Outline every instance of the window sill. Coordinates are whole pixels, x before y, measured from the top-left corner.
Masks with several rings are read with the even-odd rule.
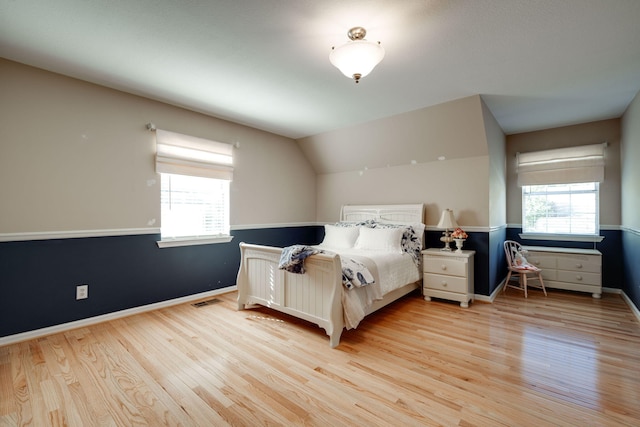
[[[199,237],[179,238],[163,240],[156,242],[159,248],[176,247],[184,246],[203,245],[208,244],[227,243],[232,241],[233,236],[228,236],[224,236],[208,237]]]
[[[601,242],[604,238],[604,236],[590,235],[577,235],[555,234],[546,234],[524,233],[519,233],[519,237],[522,239],[543,240],[554,241],[564,241],[587,242]]]

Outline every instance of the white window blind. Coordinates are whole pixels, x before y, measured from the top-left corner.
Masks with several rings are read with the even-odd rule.
[[[162,240],[171,239],[212,237],[229,235],[230,230],[229,209],[229,185],[230,181],[217,179],[190,176],[186,175],[161,174],[161,236]]]
[[[605,149],[605,144],[590,145],[571,147],[517,154],[518,186],[533,185],[562,184],[592,182],[600,182],[604,181]]]
[[[219,142],[182,134],[158,129],[156,133],[157,148],[156,161],[156,172],[195,176],[227,180],[233,180],[233,145]]]
[[[523,233],[545,234],[580,235],[595,235],[599,233],[599,185],[596,181],[589,183],[579,183],[544,185],[522,186]]]
[[[161,237],[163,241],[178,240],[200,240],[230,236],[230,198],[229,189],[233,174],[233,145],[158,129],[156,133],[157,142],[156,171],[161,174]]]

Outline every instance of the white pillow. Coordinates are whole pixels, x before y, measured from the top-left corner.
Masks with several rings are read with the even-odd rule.
[[[325,235],[321,245],[334,248],[353,248],[355,243],[358,238],[360,230],[360,227],[343,227],[327,224],[325,226]]]
[[[400,228],[372,228],[362,227],[358,238],[355,244],[355,249],[370,250],[374,250],[392,252],[402,253],[402,248],[401,243],[404,229]]]

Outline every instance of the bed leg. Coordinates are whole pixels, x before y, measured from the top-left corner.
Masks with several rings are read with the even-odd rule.
[[[336,348],[339,344],[342,331],[343,330],[340,330],[329,335],[330,341],[330,347],[332,348]]]

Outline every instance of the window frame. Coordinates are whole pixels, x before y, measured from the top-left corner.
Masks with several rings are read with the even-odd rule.
[[[164,235],[162,230],[166,220],[163,207],[164,203],[162,194],[166,178],[170,179],[175,176],[178,177],[186,177],[204,180],[227,181],[227,185],[230,185],[230,181],[224,179],[220,179],[205,177],[166,173],[161,173],[161,240],[157,242],[160,248],[169,247],[223,243],[230,242],[233,238],[230,234],[230,188],[227,189],[224,202],[226,213],[226,233],[212,234],[190,234],[171,236]]]
[[[184,236],[168,237],[163,235],[162,206],[162,188],[163,176],[170,175],[190,176],[195,178],[228,181],[229,187],[233,177],[233,145],[198,137],[155,128],[146,126],[156,132],[156,159],[155,164],[156,172],[160,174],[160,193],[159,202],[161,210],[161,238],[156,244],[161,248],[168,247],[222,243],[230,242],[233,238],[230,234],[230,227],[231,191],[228,187],[225,200],[225,230],[227,234],[212,235],[206,234],[191,236]]]
[[[524,192],[531,187],[536,187],[539,185],[524,185],[521,187],[522,207],[522,232],[518,235],[523,239],[545,240],[568,241],[593,242],[600,242],[604,237],[600,236],[600,212],[599,208],[600,182],[588,182],[595,185],[595,191],[586,191],[582,190],[559,192],[544,192],[547,194],[564,195],[568,197],[574,194],[589,193],[595,195],[595,221],[594,219],[595,230],[593,234],[577,233],[565,233],[551,232],[525,231],[526,222],[525,218],[527,213],[526,208],[526,201],[527,197]],[[563,186],[581,183],[558,183],[556,184],[544,184],[540,186],[548,186],[559,185]]]

